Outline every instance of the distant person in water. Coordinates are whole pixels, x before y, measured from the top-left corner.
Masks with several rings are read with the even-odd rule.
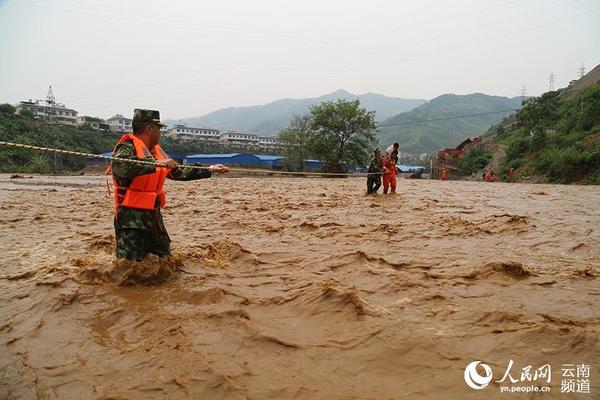
[[[441,179],[443,181],[444,181],[448,180],[449,172],[447,167],[445,165],[442,170]]]
[[[383,193],[387,194],[389,189],[391,193],[396,193],[397,179],[397,170],[398,154],[397,150],[393,150],[390,155],[386,155],[383,159],[383,165],[386,171],[383,175]]]
[[[390,156],[391,156],[394,151],[398,154],[399,152],[399,142],[398,144],[397,142],[392,145],[388,146],[388,147],[386,150],[387,155]]]
[[[374,149],[374,156],[372,160],[368,169],[367,184],[367,194],[376,194],[378,190],[381,186],[381,173],[384,172],[384,169],[382,161],[381,152],[379,148]]]

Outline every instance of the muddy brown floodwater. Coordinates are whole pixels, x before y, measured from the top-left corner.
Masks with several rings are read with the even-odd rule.
[[[42,177],[15,180],[0,174],[0,349],[0,399],[484,399],[531,398],[539,399],[600,398],[600,187],[399,180],[399,194],[366,198],[364,179],[220,178],[191,182],[168,182],[165,221],[173,242],[173,256],[167,260],[151,257],[139,265],[113,261],[112,201],[106,196],[104,177]],[[501,394],[501,386],[544,385],[547,380],[520,381],[522,369],[531,364],[532,371],[546,364],[551,366],[550,393]],[[590,395],[561,393],[562,365],[589,365]],[[484,390],[469,389],[464,380],[465,366],[479,360],[493,369],[493,380]],[[519,383],[500,382],[511,359],[514,363],[509,373]],[[163,282],[152,285],[125,285],[155,279]]]

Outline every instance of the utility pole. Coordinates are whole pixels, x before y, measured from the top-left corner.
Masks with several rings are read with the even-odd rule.
[[[527,97],[527,90],[525,86],[526,85],[522,85],[521,90],[521,97]]]
[[[549,91],[554,91],[554,86],[555,78],[554,73],[552,73],[549,78]]]
[[[583,63],[582,64],[578,71],[579,79],[583,78],[583,77],[585,74],[585,67]],[[584,108],[584,102],[583,97],[580,97],[580,110],[583,114]]]
[[[581,67],[578,70],[578,78],[581,79],[585,74],[585,67],[583,63],[582,63]]]

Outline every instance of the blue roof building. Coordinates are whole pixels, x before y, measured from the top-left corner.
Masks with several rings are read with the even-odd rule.
[[[237,165],[244,166],[261,166],[261,159],[253,154],[241,153],[229,153],[227,154],[198,154],[186,156],[183,161],[184,164],[203,164],[207,165],[216,164]]]
[[[404,173],[413,173],[421,171],[422,173],[425,169],[425,167],[421,166],[400,165],[399,165],[397,165],[397,168],[399,172]]]
[[[319,170],[323,167],[324,163],[324,161],[316,160],[303,160],[305,164],[307,169],[311,171]]]
[[[257,155],[245,153],[229,153],[227,154],[201,154],[189,155],[183,159],[183,164],[204,164],[208,165],[220,163],[220,164],[246,166],[258,166],[275,169],[280,169],[283,165],[284,157],[280,156],[266,155]]]
[[[169,156],[175,161],[178,163],[182,163],[185,157],[183,154],[176,152],[170,151],[165,149],[165,151],[167,154]]]
[[[103,164],[111,161],[108,160],[99,158],[91,157],[86,157],[86,163],[93,164]],[[106,153],[100,154],[101,156],[112,157],[112,152],[108,152]]]
[[[310,160],[303,160],[304,164],[305,165],[307,170],[312,171],[321,171],[324,166],[325,166],[326,162],[321,160],[312,160],[308,159]],[[351,169],[347,162],[344,161],[340,163],[340,164],[344,172],[349,172],[352,170]]]
[[[283,165],[283,161],[285,158],[281,156],[267,155],[256,155],[260,160],[262,166],[275,169],[280,169]]]

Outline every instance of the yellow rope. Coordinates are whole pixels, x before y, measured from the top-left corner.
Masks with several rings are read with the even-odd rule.
[[[102,159],[109,160],[117,160],[120,162],[124,162],[155,166],[156,167],[166,167],[164,163],[114,157],[68,150],[50,148],[30,145],[15,143],[0,141],[0,146],[13,147],[38,151],[76,156]],[[255,173],[285,175],[323,176],[343,176],[364,177],[370,175],[381,175],[383,172],[367,173],[337,173],[315,172],[297,172],[281,171],[258,169],[236,168],[229,168],[230,171],[237,172]],[[178,168],[201,169],[206,169],[208,168],[196,165],[178,164]]]

